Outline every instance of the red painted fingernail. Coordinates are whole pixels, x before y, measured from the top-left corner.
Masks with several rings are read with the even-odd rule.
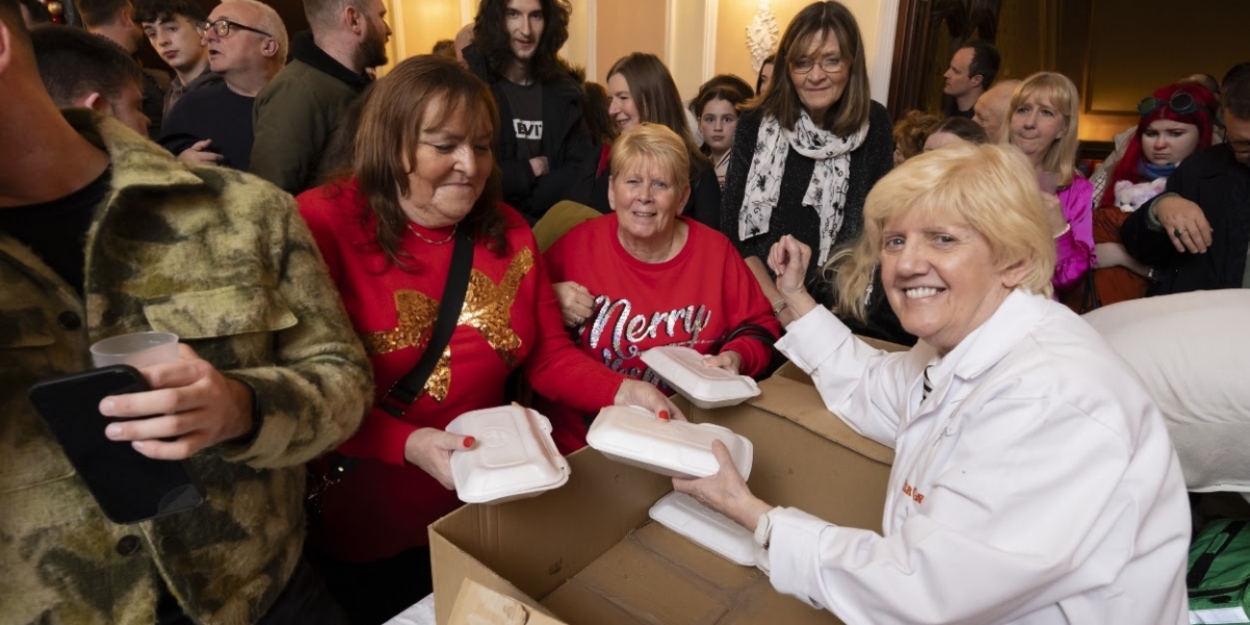
[[[658,414],[659,419],[667,421],[671,418],[667,410],[661,410]]]
[[[463,439],[463,444],[464,448],[468,449],[472,448],[475,442],[475,437],[469,436]]]

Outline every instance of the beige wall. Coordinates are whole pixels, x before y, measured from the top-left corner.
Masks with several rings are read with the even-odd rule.
[[[607,72],[616,60],[634,51],[647,52],[665,58],[666,0],[597,0],[596,5],[597,18],[596,31],[597,48],[595,52],[598,71],[597,79],[601,83],[605,82]]]
[[[462,13],[462,3],[458,0],[389,0],[390,12],[394,17],[391,23],[394,32],[393,43],[396,53],[393,60],[398,61],[411,56],[430,53],[434,45],[439,39],[452,39],[466,21]]]
[[[705,0],[672,0],[670,17],[669,58],[667,64],[680,92],[685,100],[692,99],[697,93],[699,87],[703,82],[704,50]]]

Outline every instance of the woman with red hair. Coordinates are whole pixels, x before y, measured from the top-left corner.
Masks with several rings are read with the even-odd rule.
[[[1132,258],[1121,243],[1119,231],[1126,218],[1137,208],[1162,191],[1167,178],[1183,159],[1211,144],[1213,115],[1216,108],[1216,99],[1206,87],[1196,83],[1183,82],[1160,88],[1137,105],[1142,117],[1137,131],[1128,144],[1123,157],[1112,172],[1100,197],[1096,198],[1097,208],[1094,213],[1095,269],[1077,301],[1069,301],[1083,312],[1097,307],[1144,296],[1150,283],[1151,269]]]

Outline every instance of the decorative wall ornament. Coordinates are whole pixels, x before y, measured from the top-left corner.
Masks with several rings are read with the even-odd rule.
[[[759,9],[746,29],[747,41],[747,46],[751,53],[753,69],[758,72],[762,66],[765,58],[775,50],[779,36],[779,28],[775,14],[771,11],[770,0],[759,0]]]

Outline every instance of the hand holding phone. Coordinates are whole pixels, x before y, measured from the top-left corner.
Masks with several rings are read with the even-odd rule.
[[[154,459],[175,460],[188,458],[203,449],[247,434],[252,428],[252,393],[250,387],[236,380],[225,377],[210,363],[199,358],[191,347],[179,343],[179,360],[146,367],[139,371],[151,390],[112,395],[102,398],[98,406],[100,415],[119,419],[107,425],[106,435],[112,441],[129,441],[139,453]]]
[[[144,392],[149,386],[139,371],[127,365],[116,365],[41,381],[30,389],[28,396],[57,438],[64,452],[108,518],[118,523],[132,523],[188,509],[200,503],[205,496],[183,463],[156,460],[140,454],[128,444],[109,440],[105,435],[106,419],[97,411],[101,400],[108,395]]]

